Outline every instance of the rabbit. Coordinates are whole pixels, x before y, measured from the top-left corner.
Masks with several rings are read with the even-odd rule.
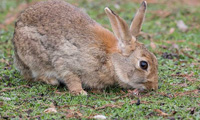
[[[15,29],[12,41],[14,46],[14,62],[16,67],[26,80],[37,81],[41,81],[53,85],[59,85],[61,82],[65,84],[71,94],[78,95],[88,95],[84,88],[97,89],[101,89],[106,87],[119,84],[118,85],[123,88],[131,89],[156,90],[158,87],[158,67],[157,60],[154,54],[148,51],[143,44],[139,42],[136,38],[140,33],[142,24],[144,19],[147,5],[146,1],[143,1],[134,18],[130,26],[120,17],[106,6],[105,11],[111,24],[114,34],[96,22],[78,8],[62,0],[49,0],[47,1],[42,1],[31,6],[24,10],[19,16],[15,24]]]

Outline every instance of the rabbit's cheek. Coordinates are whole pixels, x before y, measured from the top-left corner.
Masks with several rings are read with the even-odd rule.
[[[133,70],[129,71],[127,74],[128,78],[131,78],[133,76],[134,72]]]

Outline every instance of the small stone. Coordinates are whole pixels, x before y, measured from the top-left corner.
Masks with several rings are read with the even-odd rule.
[[[105,120],[106,118],[106,116],[102,115],[96,115],[92,118],[97,119]]]

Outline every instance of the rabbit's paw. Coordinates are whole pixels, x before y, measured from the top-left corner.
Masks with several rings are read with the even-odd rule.
[[[71,94],[76,95],[81,95],[86,96],[87,94],[87,92],[83,90],[78,90],[76,91],[71,91]]]

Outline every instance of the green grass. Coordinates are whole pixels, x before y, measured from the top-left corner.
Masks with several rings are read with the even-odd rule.
[[[100,93],[94,93],[90,90],[88,90],[89,96],[71,96],[66,88],[53,86],[38,82],[34,83],[26,82],[13,65],[13,47],[11,41],[15,24],[7,25],[2,29],[0,29],[0,119],[50,119],[66,119],[67,116],[72,119],[87,119],[99,114],[105,115],[109,119],[174,119],[200,119],[200,38],[200,14],[200,7],[196,6],[188,6],[184,4],[176,3],[172,4],[168,3],[166,4],[149,4],[146,19],[142,29],[146,33],[152,36],[152,39],[157,46],[155,50],[152,49],[150,45],[150,40],[141,36],[138,39],[146,45],[157,57],[159,64],[159,88],[157,92],[143,93],[139,98],[116,86],[117,87],[106,88]],[[72,0],[67,1],[84,9],[96,21],[110,29],[110,25],[105,13],[104,12],[104,7],[108,6],[125,19],[129,24],[139,4],[128,0],[115,2],[114,0],[105,1],[94,1],[80,0],[79,2],[75,2]],[[0,6],[0,24],[4,23],[7,14],[12,13],[22,1],[22,0],[17,3],[13,0],[9,0]],[[177,54],[177,50],[168,42],[172,42],[179,46],[179,51],[183,51],[187,54],[180,53],[179,58],[167,59],[163,57],[164,53],[171,54]],[[189,32],[184,33],[179,30],[176,25],[176,20],[183,20],[189,27]],[[50,107],[51,102],[56,105],[57,113],[45,113],[44,110]],[[167,11],[171,14],[164,18],[154,12],[160,10]],[[175,113],[168,116],[162,116],[155,112],[157,108],[168,114]],[[118,107],[106,107],[102,109],[96,109],[107,104],[118,105]],[[137,105],[132,101],[137,101],[140,98],[141,104]],[[168,33],[171,28],[175,28],[175,31],[171,34]],[[116,8],[117,4],[119,4],[120,8]],[[126,93],[128,97],[123,97]],[[10,98],[10,100],[5,100],[5,98]],[[69,113],[74,114],[70,117]],[[6,90],[5,88],[10,88]]]

